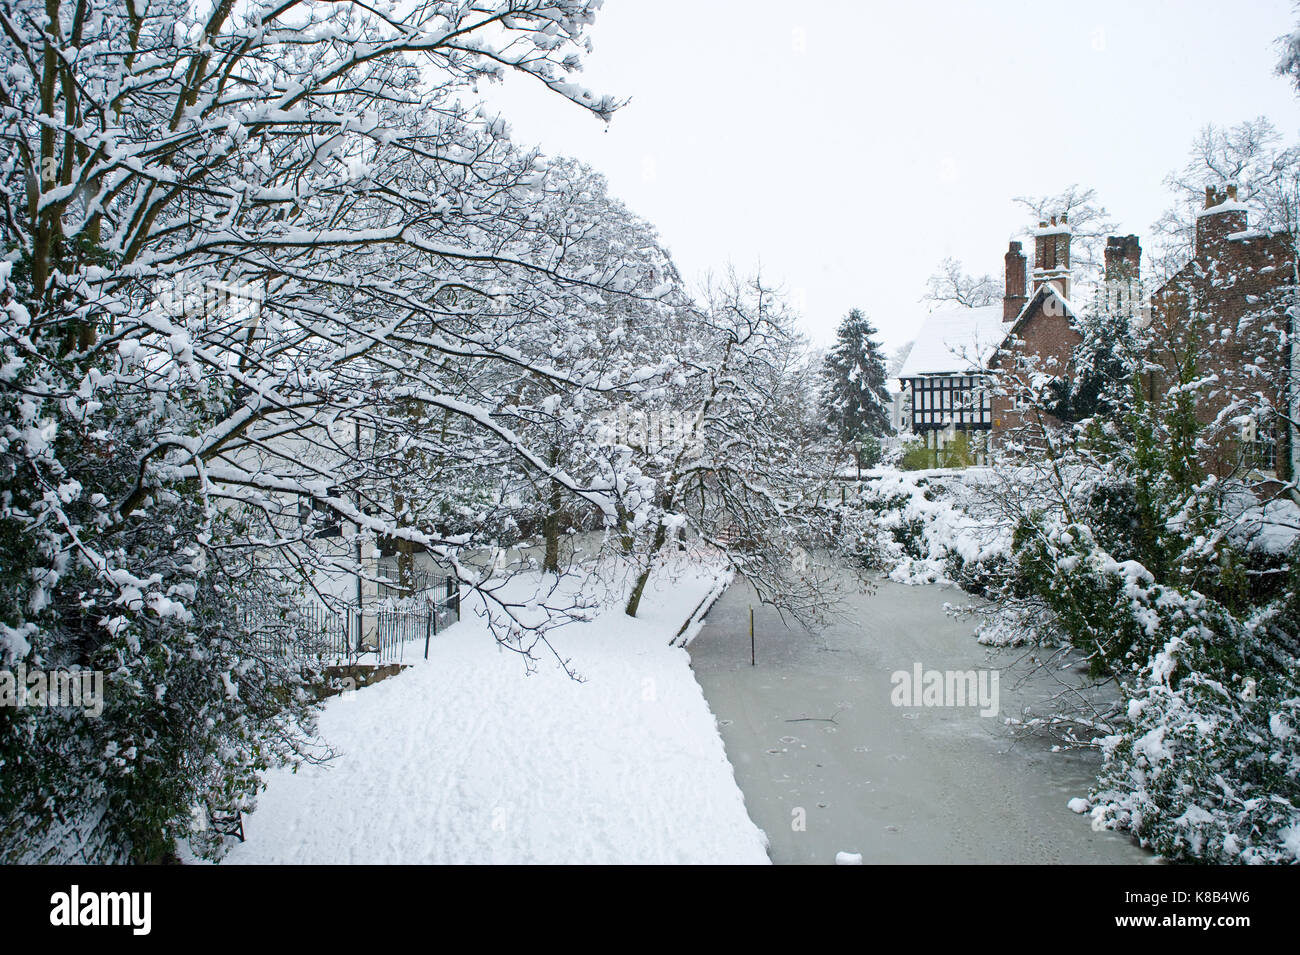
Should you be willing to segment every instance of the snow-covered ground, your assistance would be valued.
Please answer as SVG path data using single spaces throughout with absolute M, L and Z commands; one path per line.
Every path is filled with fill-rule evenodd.
M 719 579 L 717 566 L 696 562 L 653 577 L 637 619 L 627 618 L 611 600 L 595 619 L 553 631 L 551 640 L 582 678 L 578 682 L 545 657 L 530 675 L 517 654 L 498 648 L 483 619 L 471 613 L 435 639 L 427 662 L 418 643 L 406 647 L 410 669 L 391 679 L 327 703 L 320 733 L 340 755 L 326 765 L 272 773 L 255 812 L 245 818 L 246 843 L 234 846 L 224 864 L 301 863 L 767 863 L 766 837 L 750 820 L 710 711 L 689 666 L 687 651 L 669 645 L 677 630 Z

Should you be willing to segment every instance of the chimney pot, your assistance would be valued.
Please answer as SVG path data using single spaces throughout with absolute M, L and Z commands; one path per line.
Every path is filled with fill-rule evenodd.
M 1211 208 L 1220 204 L 1227 200 L 1227 191 L 1212 185 L 1206 185 L 1206 195 L 1205 208 Z

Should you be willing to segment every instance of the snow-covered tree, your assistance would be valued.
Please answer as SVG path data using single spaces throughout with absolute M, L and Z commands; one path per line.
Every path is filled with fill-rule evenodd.
M 841 322 L 837 330 L 836 344 L 826 356 L 823 371 L 824 384 L 823 403 L 826 422 L 841 441 L 849 443 L 864 435 L 878 436 L 891 433 L 890 416 L 890 401 L 885 370 L 885 359 L 873 324 L 859 309 L 852 309 Z
M 1049 195 L 1016 197 L 1015 202 L 1030 214 L 1032 220 L 1028 223 L 1030 230 L 1054 217 L 1066 217 L 1071 231 L 1070 256 L 1074 285 L 1081 290 L 1097 285 L 1102 278 L 1104 265 L 1103 252 L 1107 237 L 1115 232 L 1117 225 L 1104 207 L 1098 202 L 1095 189 L 1072 184 L 1058 193 Z
M 524 354 L 538 361 L 560 361 L 592 388 L 558 381 L 547 375 L 521 375 L 512 400 L 503 411 L 514 431 L 542 451 L 549 466 L 584 481 L 613 479 L 612 446 L 623 445 L 641 454 L 653 453 L 653 445 L 663 439 L 663 429 L 678 424 L 678 412 L 663 397 L 663 384 L 676 370 L 684 323 L 690 323 L 679 273 L 652 226 L 609 194 L 604 176 L 574 160 L 556 160 L 548 165 L 545 198 L 538 211 L 544 228 L 560 242 L 559 262 L 572 274 L 601 274 L 619 282 L 619 292 L 590 291 L 595 296 L 581 325 L 558 324 L 524 345 Z M 564 529 L 586 523 L 600 512 L 560 484 L 525 467 L 517 472 L 535 509 L 529 532 L 539 532 L 544 544 L 543 570 L 554 573 L 560 570 L 560 541 Z M 609 388 L 615 381 L 628 383 L 626 388 Z
M 487 485 L 442 495 L 432 521 L 405 481 L 429 462 L 481 465 L 485 455 L 507 456 L 613 518 L 612 480 L 583 484 L 552 464 L 502 417 L 513 374 L 549 380 L 563 390 L 613 390 L 626 385 L 523 348 L 547 329 L 580 327 L 608 293 L 635 292 L 615 268 L 566 272 L 565 243 L 534 213 L 546 189 L 544 162 L 510 144 L 504 123 L 471 107 L 475 85 L 518 71 L 601 118 L 618 105 L 573 83 L 597 3 L 586 0 L 427 3 L 395 19 L 364 4 L 58 3 L 4 0 L 0 4 L 0 137 L 1 307 L 4 539 L 21 543 L 22 560 L 4 563 L 0 663 L 94 668 L 113 674 L 103 718 L 93 723 L 35 710 L 0 710 L 6 782 L 0 803 L 7 858 L 64 857 L 70 845 L 94 859 L 153 858 L 186 832 L 194 805 L 247 806 L 263 767 L 302 756 L 311 713 L 298 673 L 265 653 L 265 620 L 292 627 L 292 603 L 323 568 L 363 572 L 376 541 L 401 541 L 437 552 L 473 582 L 480 576 L 457 562 L 465 525 L 482 524 Z M 348 528 L 344 541 L 322 541 L 310 512 L 328 514 Z M 59 828 L 81 835 L 57 846 L 44 838 Z
M 1263 116 L 1228 127 L 1206 125 L 1193 140 L 1185 166 L 1167 175 L 1165 182 L 1176 200 L 1153 225 L 1154 242 L 1148 258 L 1156 286 L 1187 264 L 1193 252 L 1197 214 L 1204 208 L 1205 188 L 1234 184 L 1240 200 L 1252 208 L 1252 227 L 1281 231 L 1294 235 L 1300 232 L 1300 146 L 1287 144 L 1272 122 Z
M 978 277 L 965 273 L 959 260 L 949 257 L 940 262 L 938 271 L 927 278 L 927 290 L 922 300 L 938 303 L 951 303 L 966 307 L 980 307 L 1000 302 L 1003 292 L 1002 284 L 987 273 Z
M 822 505 L 834 461 L 824 453 L 809 453 L 807 405 L 799 399 L 807 373 L 803 342 L 793 328 L 793 316 L 783 299 L 757 277 L 743 280 L 732 275 L 706 289 L 705 304 L 698 310 L 693 347 L 682 350 L 682 367 L 668 387 L 674 406 L 689 412 L 691 424 L 678 441 L 664 444 L 652 458 L 640 460 L 639 481 L 628 482 L 622 499 L 620 528 L 624 554 L 635 561 L 637 569 L 625 612 L 635 617 L 652 570 L 665 550 L 688 533 L 725 552 L 732 566 L 754 585 L 761 599 L 806 622 L 821 619 L 831 602 L 826 580 L 811 572 L 797 556 L 835 545 L 835 512 Z

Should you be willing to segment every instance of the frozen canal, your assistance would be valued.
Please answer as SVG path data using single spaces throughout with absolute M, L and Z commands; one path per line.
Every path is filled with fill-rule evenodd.
M 1071 797 L 1087 795 L 1096 758 L 1050 752 L 1047 744 L 1023 740 L 1013 747 L 1000 718 L 984 718 L 972 707 L 902 708 L 891 704 L 891 674 L 920 664 L 927 670 L 982 670 L 1007 665 L 973 640 L 973 622 L 948 617 L 943 604 L 967 602 L 959 590 L 880 583 L 877 592 L 849 597 L 849 617 L 814 636 L 796 625 L 788 629 L 775 612 L 759 605 L 748 585 L 738 581 L 709 613 L 705 627 L 690 647 L 694 670 L 717 720 L 751 817 L 770 837 L 770 856 L 776 863 L 833 863 L 838 852 L 861 853 L 865 863 L 1074 863 L 1129 864 L 1149 862 L 1154 858 L 1121 835 L 1093 832 L 1088 819 L 1066 808 Z M 1014 674 L 1003 672 L 998 685 L 1002 714 L 1018 714 L 1033 692 L 1017 688 Z M 754 609 L 758 665 L 750 667 L 749 607 Z

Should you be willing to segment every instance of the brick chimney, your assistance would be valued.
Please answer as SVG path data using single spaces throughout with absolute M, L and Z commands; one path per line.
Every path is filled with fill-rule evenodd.
M 1136 279 L 1140 272 L 1141 249 L 1138 237 L 1134 235 L 1108 237 L 1104 255 L 1106 281 L 1124 281 Z
M 1196 230 L 1196 257 L 1213 253 L 1233 234 L 1245 231 L 1248 226 L 1247 207 L 1238 201 L 1238 190 L 1236 184 L 1227 184 L 1221 187 L 1206 186 L 1205 208 L 1197 215 Z
M 1018 316 L 1027 301 L 1026 284 L 1027 261 L 1022 251 L 1022 243 L 1018 241 L 1011 241 L 1005 257 L 1005 288 L 1003 302 L 1003 322 L 1011 322 Z
M 1032 288 L 1035 293 L 1043 284 L 1052 283 L 1063 297 L 1068 298 L 1070 294 L 1070 249 L 1071 235 L 1066 215 L 1050 217 L 1050 221 L 1041 221 L 1035 232 L 1035 262 Z
M 1141 250 L 1137 235 L 1108 236 L 1104 254 L 1104 280 L 1107 305 L 1112 313 L 1126 313 L 1135 317 L 1141 307 L 1140 272 Z

